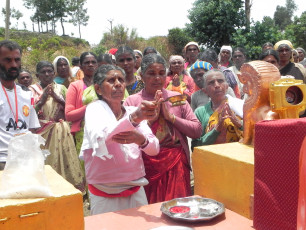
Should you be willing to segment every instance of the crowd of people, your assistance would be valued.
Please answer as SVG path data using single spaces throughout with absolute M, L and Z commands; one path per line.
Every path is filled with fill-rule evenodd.
M 45 146 L 51 153 L 45 162 L 83 193 L 84 197 L 89 197 L 91 214 L 99 214 L 192 195 L 190 179 L 190 149 L 198 146 L 241 141 L 243 137 L 243 102 L 252 95 L 247 81 L 239 81 L 243 64 L 249 61 L 246 50 L 242 47 L 221 46 L 219 54 L 213 49 L 207 49 L 202 52 L 198 43 L 192 41 L 185 45 L 183 56 L 172 54 L 167 62 L 154 47 L 147 47 L 143 52 L 126 46 L 120 46 L 98 56 L 91 52 L 85 52 L 71 60 L 72 66 L 66 57 L 58 56 L 52 61 L 38 61 L 36 68 L 36 83 L 29 71 L 21 69 L 22 49 L 17 43 L 9 40 L 2 40 L 0 46 L 0 170 L 4 169 L 10 140 L 14 135 L 27 132 L 33 132 L 41 135 L 47 141 Z M 284 40 L 273 45 L 269 42 L 263 45 L 262 52 L 258 59 L 267 62 L 283 75 L 289 75 L 306 83 L 306 65 L 305 50 L 301 47 L 294 49 L 290 41 Z M 182 95 L 186 96 L 176 104 L 172 104 L 170 99 Z M 188 143 L 188 138 L 192 139 L 190 147 Z

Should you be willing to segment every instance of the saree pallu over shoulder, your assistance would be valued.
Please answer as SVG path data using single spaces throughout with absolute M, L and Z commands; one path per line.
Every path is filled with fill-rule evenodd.
M 82 170 L 76 151 L 72 134 L 70 132 L 70 127 L 67 121 L 63 121 L 56 122 L 55 119 L 59 111 L 63 111 L 64 107 L 55 101 L 53 97 L 49 96 L 45 104 L 41 107 L 42 115 L 43 119 L 40 119 L 41 128 L 37 129 L 37 133 L 41 135 L 46 141 L 44 148 L 49 150 L 51 154 L 46 158 L 45 164 L 49 165 L 62 176 L 68 181 L 81 191 L 85 193 L 85 185 L 86 185 L 84 173 Z M 55 93 L 60 97 L 65 98 L 66 87 L 54 83 L 53 87 Z M 34 91 L 34 97 L 37 104 L 43 92 L 42 87 L 38 84 L 34 84 L 32 88 Z

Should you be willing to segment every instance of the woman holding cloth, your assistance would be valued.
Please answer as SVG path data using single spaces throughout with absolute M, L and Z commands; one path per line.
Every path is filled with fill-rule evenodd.
M 200 123 L 192 111 L 191 107 L 188 103 L 175 107 L 171 107 L 170 102 L 166 101 L 168 97 L 181 94 L 177 92 L 170 91 L 163 88 L 166 78 L 166 62 L 160 55 L 154 54 L 149 54 L 143 57 L 141 65 L 141 75 L 146 87 L 137 94 L 132 95 L 127 98 L 124 104 L 137 106 L 142 104 L 142 100 L 155 101 L 161 98 L 164 102 L 158 106 L 156 115 L 148 120 L 152 131 L 158 138 L 161 150 L 158 156 L 152 156 L 143 155 L 146 172 L 146 177 L 149 181 L 149 185 L 145 186 L 145 189 L 149 203 L 153 203 L 191 195 L 190 176 L 190 153 L 186 136 L 193 138 L 197 138 L 201 136 L 202 131 Z
M 124 70 L 117 66 L 109 65 L 103 65 L 99 67 L 94 75 L 93 81 L 95 90 L 99 99 L 87 105 L 85 117 L 84 137 L 80 157 L 84 159 L 85 163 L 86 178 L 88 183 L 88 189 L 90 193 L 91 211 L 91 215 L 107 212 L 114 211 L 141 206 L 147 204 L 147 199 L 143 187 L 149 183 L 144 177 L 145 173 L 142 157 L 142 152 L 148 155 L 153 156 L 159 154 L 159 146 L 158 141 L 147 124 L 147 119 L 151 119 L 155 116 L 159 101 L 150 102 L 146 101 L 141 102 L 138 108 L 131 106 L 123 106 L 122 102 L 126 85 L 125 80 L 125 74 Z

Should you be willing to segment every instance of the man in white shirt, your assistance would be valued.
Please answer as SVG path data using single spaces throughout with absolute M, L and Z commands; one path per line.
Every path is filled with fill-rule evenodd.
M 22 90 L 21 87 L 15 84 L 15 80 L 19 75 L 21 67 L 21 61 L 22 49 L 17 43 L 9 40 L 4 40 L 0 42 L 0 170 L 3 170 L 6 162 L 8 151 L 8 145 L 11 138 L 15 135 L 28 132 L 32 129 L 38 128 L 40 125 L 34 108 L 31 102 L 32 100 L 31 92 Z

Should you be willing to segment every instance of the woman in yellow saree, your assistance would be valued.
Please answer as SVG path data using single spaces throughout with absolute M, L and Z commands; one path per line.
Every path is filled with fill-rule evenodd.
M 221 71 L 216 69 L 213 69 L 204 74 L 204 92 L 211 98 L 210 102 L 203 106 L 199 107 L 195 110 L 195 114 L 201 123 L 203 132 L 201 137 L 197 139 L 192 139 L 192 149 L 197 146 L 225 143 L 233 142 L 237 142 L 242 138 L 243 132 L 242 133 L 243 127 L 242 119 L 243 117 L 243 101 L 240 99 L 231 97 L 230 95 L 226 94 L 228 87 L 228 85 L 225 79 L 224 75 Z
M 42 61 L 37 64 L 36 70 L 37 72 L 36 76 L 41 81 L 28 87 L 33 93 L 35 109 L 36 109 L 41 126 L 36 132 L 46 139 L 46 143 L 45 148 L 50 150 L 50 154 L 47 158 L 45 163 L 49 165 L 68 181 L 74 185 L 78 189 L 83 192 L 85 192 L 85 179 L 75 147 L 74 141 L 71 133 L 69 123 L 65 121 L 65 103 L 66 87 L 58 84 L 53 81 L 54 77 L 54 68 L 52 64 L 46 61 Z

